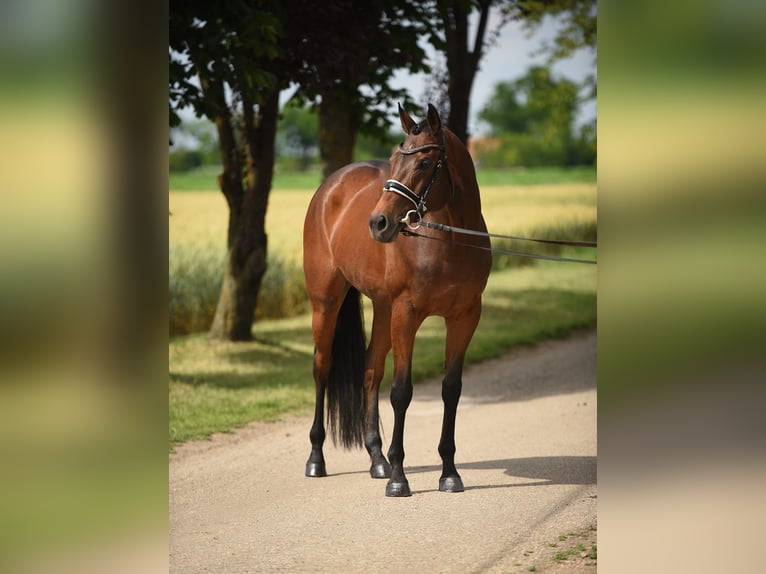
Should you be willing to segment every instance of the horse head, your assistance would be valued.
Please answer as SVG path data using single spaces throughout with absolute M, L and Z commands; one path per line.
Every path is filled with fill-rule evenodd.
M 372 238 L 383 243 L 393 241 L 404 226 L 416 224 L 427 211 L 437 211 L 446 205 L 451 195 L 452 182 L 447 163 L 447 153 L 445 132 L 438 111 L 429 103 L 426 119 L 416 122 L 399 104 L 399 116 L 406 138 L 393 152 L 390 158 L 390 179 L 385 182 L 383 194 L 369 217 L 369 227 Z

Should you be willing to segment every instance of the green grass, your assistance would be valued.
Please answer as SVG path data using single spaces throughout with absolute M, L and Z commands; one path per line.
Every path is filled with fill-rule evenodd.
M 555 553 L 553 559 L 557 562 L 563 562 L 572 558 L 581 559 L 579 558 L 591 560 L 585 564 L 591 566 L 595 566 L 597 561 L 597 545 L 588 539 L 594 538 L 597 529 L 595 524 L 591 524 L 587 529 L 579 532 L 569 532 L 565 535 L 563 534 L 558 536 L 558 542 L 563 542 L 573 537 L 577 537 L 581 539 L 586 539 L 585 542 L 579 542 Z M 548 546 L 554 548 L 558 547 L 559 543 L 549 543 Z M 590 547 L 586 549 L 589 544 Z
M 554 555 L 554 559 L 558 562 L 567 560 L 571 557 L 578 556 L 585 550 L 582 544 L 575 545 L 576 546 L 566 550 L 558 552 Z
M 593 560 L 597 560 L 597 544 L 592 544 L 589 550 L 586 551 L 584 545 L 579 543 L 575 546 L 563 551 L 558 552 L 554 555 L 554 559 L 558 562 L 565 561 L 572 557 L 582 557 L 583 553 L 585 553 L 584 557 Z
M 517 186 L 568 183 L 596 183 L 596 169 L 592 167 L 575 167 L 569 168 L 541 167 L 537 168 L 494 169 L 477 169 L 477 178 L 480 186 L 512 185 Z M 217 177 L 221 170 L 220 166 L 206 166 L 189 172 L 169 172 L 169 189 L 178 191 L 211 190 L 218 190 Z M 276 190 L 303 189 L 316 189 L 321 182 L 321 174 L 315 169 L 303 173 L 276 169 L 272 188 Z
M 181 191 L 197 191 L 218 190 L 217 178 L 221 171 L 221 166 L 204 166 L 198 169 L 187 172 L 169 172 L 169 189 Z M 300 189 L 316 189 L 321 182 L 321 173 L 317 170 L 310 170 L 306 172 L 288 171 L 276 169 L 274 176 L 272 188 L 281 190 Z
M 568 167 L 560 167 L 514 168 L 508 169 L 477 169 L 477 179 L 480 186 L 511 185 L 519 186 L 566 183 L 596 183 L 596 168 L 587 166 Z
M 247 343 L 210 342 L 204 334 L 172 339 L 169 348 L 170 391 L 169 402 L 170 445 L 193 439 L 205 438 L 216 432 L 228 432 L 251 421 L 273 421 L 287 414 L 307 414 L 311 412 L 314 398 L 312 371 L 313 344 L 310 329 L 310 314 L 287 319 L 265 320 L 254 324 L 255 341 Z M 577 329 L 593 327 L 596 321 L 596 271 L 594 266 L 544 263 L 537 266 L 492 273 L 485 293 L 482 319 L 468 352 L 468 364 L 499 356 L 520 345 L 532 345 L 547 339 L 566 336 Z M 444 341 L 443 319 L 430 317 L 422 326 L 415 343 L 413 379 L 417 381 L 442 373 Z M 393 365 L 390 355 L 383 384 L 386 389 Z M 371 310 L 368 302 L 365 314 L 367 329 L 371 323 Z

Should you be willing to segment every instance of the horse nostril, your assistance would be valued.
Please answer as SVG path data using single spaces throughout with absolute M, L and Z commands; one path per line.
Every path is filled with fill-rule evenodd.
M 389 218 L 383 213 L 379 212 L 370 215 L 369 220 L 369 228 L 371 236 L 374 240 L 385 242 L 391 241 L 394 237 L 388 237 L 392 231 Z

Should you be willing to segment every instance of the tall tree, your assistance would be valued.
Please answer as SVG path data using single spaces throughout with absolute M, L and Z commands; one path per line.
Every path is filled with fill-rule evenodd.
M 231 2 L 208 2 L 204 0 L 174 0 L 170 6 L 169 36 L 170 52 L 170 124 L 178 124 L 178 110 L 191 106 L 197 115 L 209 118 L 216 126 L 223 170 L 217 181 L 229 207 L 226 266 L 219 301 L 210 333 L 212 337 L 233 340 L 251 339 L 251 328 L 260 284 L 266 269 L 267 239 L 265 231 L 265 216 L 272 178 L 280 83 L 278 38 L 280 25 L 278 0 L 235 0 Z
M 316 113 L 303 106 L 296 105 L 294 101 L 289 103 L 281 109 L 281 120 L 277 135 L 277 150 L 283 155 L 288 155 L 297 159 L 297 166 L 300 171 L 306 171 L 316 153 L 319 139 Z
M 406 90 L 392 88 L 389 82 L 395 70 L 405 69 L 415 73 L 427 70 L 425 53 L 417 41 L 425 31 L 423 7 L 415 0 L 334 0 L 320 4 L 314 0 L 287 0 L 286 34 L 286 56 L 293 68 L 291 79 L 300 86 L 296 97 L 312 102 L 318 107 L 320 158 L 324 177 L 352 160 L 354 145 L 358 133 L 386 135 L 391 101 L 395 99 L 412 104 Z
M 432 34 L 431 40 L 435 47 L 445 53 L 447 74 L 447 91 L 449 103 L 449 112 L 447 122 L 452 130 L 464 144 L 469 138 L 468 125 L 471 91 L 479 63 L 485 51 L 485 40 L 490 9 L 496 0 L 437 0 L 436 5 L 441 32 Z M 474 10 L 478 10 L 478 22 L 472 38 L 469 35 L 469 17 Z
M 577 85 L 568 80 L 555 78 L 548 68 L 537 66 L 529 69 L 525 75 L 514 81 L 499 83 L 489 101 L 479 113 L 479 117 L 489 125 L 492 135 L 505 137 L 504 146 L 506 153 L 516 155 L 520 164 L 528 165 L 573 165 L 583 160 L 574 133 L 574 118 L 579 103 Z
M 570 57 L 574 52 L 584 49 L 588 50 L 592 53 L 595 65 L 597 34 L 597 0 L 544 0 L 536 2 L 524 2 L 520 13 L 527 29 L 533 31 L 539 27 L 546 16 L 553 16 L 559 18 L 561 26 L 557 34 L 553 39 L 542 46 L 541 52 L 547 55 L 546 66 L 550 68 L 555 62 Z M 593 72 L 584 79 L 583 86 L 587 89 L 585 98 L 596 98 L 596 77 L 594 64 Z
M 428 12 L 426 19 L 430 27 L 429 40 L 439 53 L 444 54 L 445 68 L 436 67 L 437 75 L 434 79 L 435 84 L 443 83 L 447 96 L 447 122 L 454 133 L 466 144 L 469 137 L 468 125 L 472 87 L 482 59 L 497 37 L 502 27 L 511 20 L 521 20 L 531 30 L 540 25 L 546 15 L 564 16 L 564 25 L 551 45 L 545 47 L 552 61 L 566 57 L 582 46 L 595 47 L 596 23 L 595 0 L 435 0 L 426 4 Z M 489 21 L 493 10 L 497 23 L 490 28 Z M 595 77 L 588 80 L 592 90 L 595 95 Z M 438 87 L 433 86 L 428 90 L 432 94 L 438 93 Z

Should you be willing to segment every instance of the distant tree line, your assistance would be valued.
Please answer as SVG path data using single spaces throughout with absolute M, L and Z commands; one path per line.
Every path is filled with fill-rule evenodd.
M 480 111 L 478 117 L 488 128 L 487 136 L 475 141 L 472 150 L 476 163 L 483 167 L 501 168 L 518 167 L 594 165 L 596 161 L 596 138 L 595 123 L 591 122 L 576 126 L 575 121 L 583 98 L 580 94 L 582 88 L 570 80 L 556 78 L 546 66 L 531 67 L 521 78 L 497 84 L 489 101 Z M 317 115 L 311 108 L 293 102 L 283 107 L 275 141 L 276 163 L 286 170 L 304 171 L 319 167 L 319 123 Z M 191 143 L 170 152 L 170 170 L 185 171 L 204 165 L 216 165 L 221 162 L 211 123 L 198 121 L 183 123 L 177 135 Z M 358 137 L 353 152 L 354 159 L 387 158 L 399 138 L 398 131 L 369 135 L 363 134 Z
M 579 127 L 574 124 L 581 100 L 579 93 L 580 87 L 569 80 L 555 78 L 548 68 L 537 66 L 529 69 L 525 75 L 515 80 L 497 84 L 489 101 L 479 113 L 479 117 L 489 128 L 490 141 L 476 147 L 474 158 L 481 165 L 487 167 L 516 167 L 594 165 L 596 160 L 596 142 L 595 123 L 591 122 Z
M 318 170 L 320 166 L 319 157 L 319 134 L 317 114 L 309 106 L 299 107 L 288 103 L 282 110 L 275 141 L 275 165 L 286 171 L 297 171 Z M 208 121 L 194 118 L 184 121 L 171 130 L 174 143 L 169 150 L 169 171 L 174 172 L 186 172 L 205 166 L 220 166 L 221 160 L 214 125 Z M 401 139 L 398 129 L 373 135 L 359 134 L 352 153 L 355 161 L 369 159 L 387 159 L 393 148 Z

